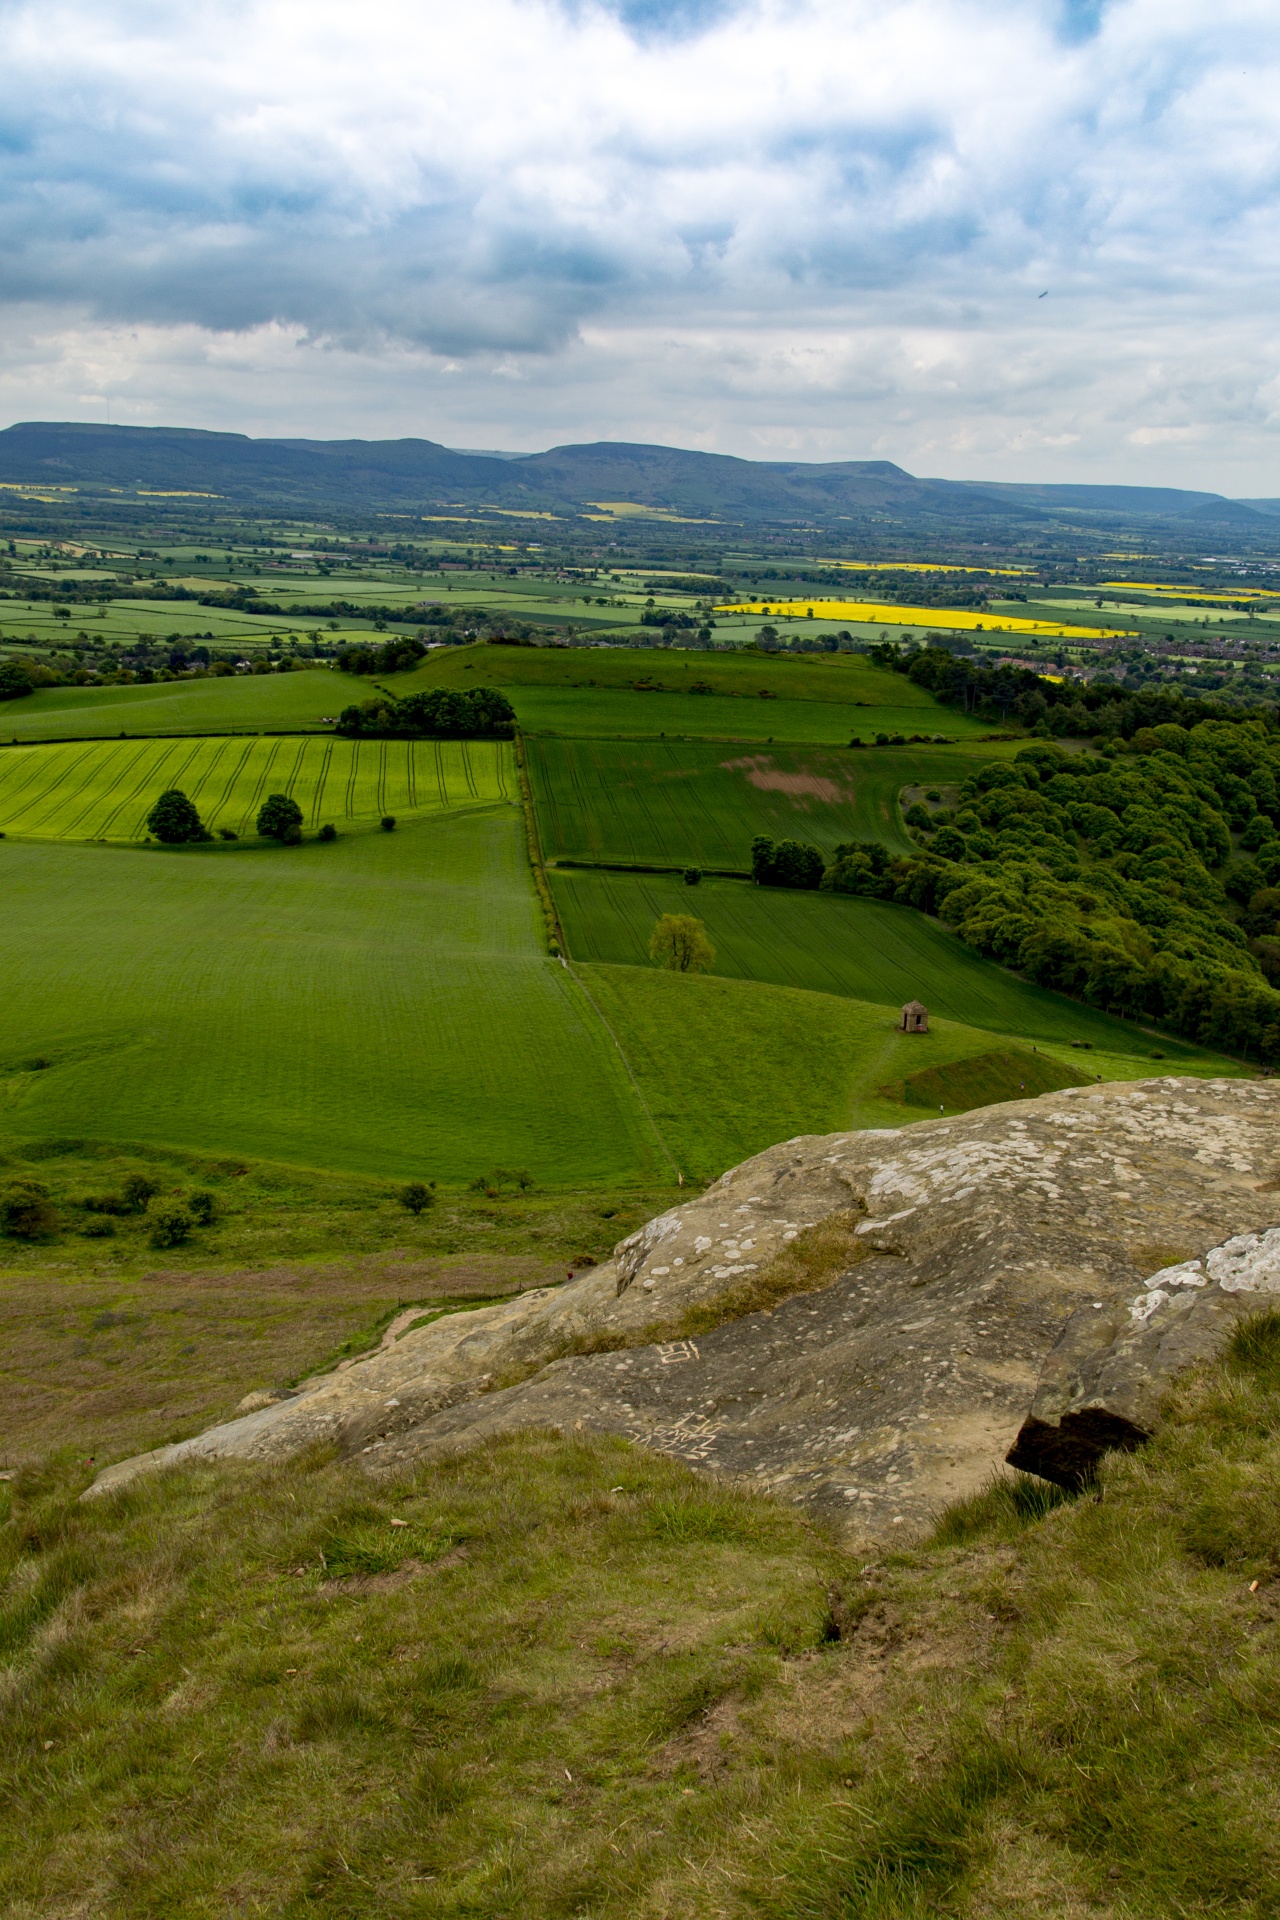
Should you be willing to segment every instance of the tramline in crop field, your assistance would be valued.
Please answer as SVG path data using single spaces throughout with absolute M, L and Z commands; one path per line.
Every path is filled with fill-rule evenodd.
M 260 804 L 271 791 L 289 794 L 301 806 L 305 826 L 431 813 L 514 796 L 510 748 L 503 742 L 409 740 L 355 741 L 309 736 L 96 742 L 11 747 L 0 753 L 0 831 L 17 836 L 59 839 L 137 841 L 146 837 L 146 816 L 162 789 L 178 786 L 192 799 L 209 829 L 251 834 Z

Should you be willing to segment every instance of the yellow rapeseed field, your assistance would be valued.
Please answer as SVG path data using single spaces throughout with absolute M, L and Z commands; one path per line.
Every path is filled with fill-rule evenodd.
M 819 564 L 855 571 L 936 573 L 941 574 L 980 574 L 1005 577 L 1019 577 L 1029 572 L 1026 568 L 975 567 L 944 563 L 889 561 L 865 562 L 840 559 L 824 559 Z
M 756 601 L 727 604 L 716 608 L 718 614 L 746 613 L 787 618 L 806 617 L 883 625 L 923 626 L 939 630 L 976 631 L 1068 639 L 1126 638 L 1131 630 L 1075 626 L 1056 621 L 997 615 L 984 611 L 893 606 L 881 603 L 817 599 L 810 601 Z
M 1231 590 L 1206 590 L 1194 585 L 1173 585 L 1165 583 L 1147 583 L 1130 580 L 1102 582 L 1102 588 L 1109 591 L 1119 589 L 1164 595 L 1176 598 L 1223 602 L 1248 601 L 1280 597 L 1280 592 L 1265 589 Z

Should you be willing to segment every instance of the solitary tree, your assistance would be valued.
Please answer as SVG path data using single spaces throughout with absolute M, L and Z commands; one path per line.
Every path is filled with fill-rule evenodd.
M 158 839 L 167 844 L 178 844 L 196 841 L 206 838 L 207 834 L 194 803 L 179 789 L 170 789 L 162 793 L 148 815 L 146 824 L 150 832 Z
M 429 1186 L 420 1182 L 412 1182 L 402 1187 L 399 1198 L 402 1205 L 416 1216 L 433 1205 L 435 1197 Z
M 295 844 L 300 834 L 303 817 L 301 809 L 295 801 L 286 795 L 277 793 L 269 796 L 257 814 L 256 829 L 259 835 L 287 842 L 292 838 Z
M 681 972 L 708 972 L 715 964 L 715 951 L 706 936 L 703 922 L 690 915 L 663 914 L 656 923 L 649 944 L 650 957 L 655 963 L 669 970 Z

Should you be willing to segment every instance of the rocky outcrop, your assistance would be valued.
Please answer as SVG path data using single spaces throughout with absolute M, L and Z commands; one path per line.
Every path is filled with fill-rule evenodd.
M 1265 1233 L 1237 1236 L 1199 1258 L 1164 1268 L 1149 1277 L 1141 1291 L 1119 1312 L 1098 1301 L 1072 1314 L 1046 1362 L 1028 1415 L 1007 1458 L 1010 1464 L 1076 1491 L 1089 1481 L 1104 1451 L 1136 1449 L 1156 1429 L 1163 1400 L 1179 1373 L 1218 1357 L 1240 1320 L 1280 1304 L 1280 1228 Z
M 1280 1214 L 1280 1086 L 1264 1081 L 1165 1079 L 1063 1092 L 900 1129 L 797 1138 L 755 1157 L 619 1245 L 612 1260 L 570 1284 L 410 1330 L 394 1346 L 271 1405 L 172 1447 L 106 1469 L 90 1492 L 105 1491 L 147 1468 L 196 1457 L 282 1458 L 320 1440 L 337 1444 L 376 1474 L 528 1426 L 617 1434 L 821 1509 L 855 1537 L 921 1529 L 945 1502 L 979 1487 L 1024 1431 L 1045 1362 L 1082 1313 L 1118 1334 L 1148 1276 L 1204 1257 L 1232 1236 L 1266 1231 Z M 1050 1429 L 1081 1408 L 1061 1393 L 1034 1417 Z

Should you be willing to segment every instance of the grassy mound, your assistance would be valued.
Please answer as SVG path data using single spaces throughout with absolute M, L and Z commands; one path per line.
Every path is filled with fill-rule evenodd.
M 1269 1319 L 1179 1396 L 1166 1430 L 1144 1453 L 1111 1460 L 1097 1497 L 1071 1502 L 1009 1478 L 943 1517 L 934 1542 L 887 1559 L 847 1554 L 794 1512 L 616 1443 L 529 1435 L 387 1484 L 316 1457 L 281 1469 L 191 1469 L 142 1482 L 104 1503 L 76 1504 L 85 1474 L 57 1461 L 1 1487 L 6 1687 L 0 1699 L 0 1781 L 8 1817 L 0 1893 L 12 1913 L 62 1913 L 91 1897 L 98 1912 L 160 1917 L 234 1911 L 343 1916 L 647 1916 L 685 1919 L 1054 1920 L 1073 1914 L 1270 1916 L 1280 1872 L 1280 1323 Z
M 881 1088 L 879 1092 L 910 1107 L 957 1113 L 1001 1102 L 1029 1098 L 1066 1087 L 1084 1084 L 1098 1076 L 1075 1071 L 1051 1055 L 1019 1050 L 993 1050 L 944 1065 L 924 1068 L 892 1085 Z

